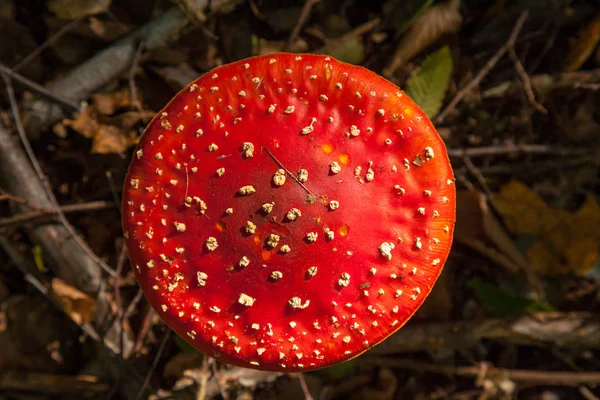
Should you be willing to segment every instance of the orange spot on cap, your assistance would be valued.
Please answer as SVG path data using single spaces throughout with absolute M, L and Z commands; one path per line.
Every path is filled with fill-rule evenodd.
M 344 154 L 340 154 L 339 159 L 340 163 L 344 165 L 348 165 L 350 161 L 350 156 L 346 153 L 342 153 Z
M 272 255 L 272 252 L 268 250 L 262 250 L 261 254 L 262 258 L 262 259 L 266 261 L 270 259 Z
M 329 143 L 326 143 L 322 145 L 322 149 L 325 154 L 330 154 L 333 152 L 334 148 L 333 144 Z
M 216 229 L 220 232 L 223 232 L 225 230 L 226 226 L 227 225 L 223 222 L 220 221 L 215 224 Z
M 349 231 L 349 227 L 346 223 L 339 228 L 339 232 L 341 236 L 345 236 L 348 235 Z

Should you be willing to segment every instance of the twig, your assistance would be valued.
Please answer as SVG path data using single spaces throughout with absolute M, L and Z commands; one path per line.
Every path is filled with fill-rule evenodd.
M 305 400 L 313 400 L 313 398 L 306 383 L 306 379 L 305 381 L 303 373 L 299 373 L 297 377 L 298 380 L 305 398 Z
M 577 388 L 579 389 L 578 390 L 583 397 L 587 400 L 600 400 L 600 398 L 593 393 L 592 393 L 590 389 L 585 386 L 581 386 Z
M 590 154 L 593 150 L 589 148 L 574 148 L 532 144 L 531 145 L 523 144 L 510 144 L 504 145 L 458 149 L 448 149 L 448 153 L 450 157 L 466 157 L 473 158 L 490 156 L 526 154 L 538 154 L 558 156 L 569 157 Z
M 117 310 L 116 312 L 120 327 L 119 354 L 124 358 L 124 329 L 125 313 L 123 307 L 120 289 L 122 270 L 126 260 L 127 256 L 127 248 L 125 242 L 123 242 L 119 255 L 117 265 L 116 274 L 114 280 L 114 293 L 116 306 Z
M 529 76 L 525 70 L 520 60 L 515 51 L 514 46 L 511 46 L 508 50 L 509 55 L 511 58 L 515 67 L 515 68 L 521 79 L 530 105 L 543 114 L 547 114 L 548 110 L 536 101 L 534 92 L 533 91 L 531 81 Z
M 197 383 L 199 387 L 196 396 L 196 400 L 205 400 L 207 391 L 207 385 L 209 377 L 209 357 L 205 356 L 203 360 L 201 369 L 200 374 L 200 378 Z
M 485 178 L 479 169 L 474 165 L 469 157 L 463 157 L 463 161 L 467 169 L 471 174 L 476 179 L 487 198 L 488 203 L 490 203 L 490 200 L 493 199 L 493 194 L 490 189 L 485 180 Z
M 0 218 L 0 228 L 19 226 L 25 223 L 38 222 L 56 216 L 57 212 L 56 210 L 44 210 L 35 211 L 19 214 L 9 218 Z M 93 201 L 84 203 L 60 206 L 59 208 L 64 214 L 85 211 L 92 211 L 110 208 L 115 206 L 115 204 L 104 201 Z
M 80 110 L 80 106 L 76 103 L 59 95 L 28 79 L 17 73 L 0 62 L 0 72 L 2 75 L 15 80 L 25 85 L 38 94 L 49 100 L 59 104 L 67 108 L 71 111 L 76 112 Z
M 168 330 L 164 335 L 161 343 L 159 347 L 149 370 L 146 375 L 142 385 L 135 399 L 136 400 L 140 400 L 144 394 L 147 387 L 149 383 L 153 373 L 157 366 L 163 351 L 164 351 L 165 347 L 171 336 L 171 330 Z
M 173 7 L 126 37 L 116 42 L 67 74 L 50 87 L 51 92 L 57 95 L 66 97 L 73 101 L 81 101 L 87 98 L 91 93 L 110 82 L 127 70 L 130 66 L 140 41 L 144 40 L 146 50 L 151 50 L 164 45 L 180 35 L 183 29 L 188 23 L 187 17 L 177 7 Z M 46 101 L 36 100 L 29 105 L 28 131 L 32 136 L 36 136 L 46 127 L 61 120 L 64 116 L 63 112 Z
M 377 27 L 380 23 L 381 19 L 377 17 L 362 24 L 338 38 L 327 41 L 325 45 L 321 47 L 314 51 L 314 53 L 321 54 L 325 53 L 329 53 L 330 49 L 337 46 L 341 43 L 357 38 L 371 31 Z
M 435 322 L 425 323 L 411 322 L 380 344 L 369 351 L 369 355 L 383 355 L 444 349 L 465 349 L 475 347 L 483 340 L 519 345 L 541 347 L 555 346 L 576 351 L 581 351 L 600 347 L 600 315 L 591 313 L 550 313 L 540 312 L 518 317 L 486 319 L 478 321 Z
M 211 358 L 210 361 L 213 374 L 217 386 L 220 394 L 223 399 L 224 400 L 229 400 L 228 395 L 225 389 L 221 383 L 220 371 L 218 369 L 216 360 L 213 358 Z
M 71 317 L 65 310 L 59 299 L 55 298 L 48 289 L 50 285 L 49 283 L 44 281 L 42 277 L 35 276 L 38 275 L 36 267 L 6 238 L 0 235 L 0 247 L 5 252 L 15 265 L 24 275 L 24 279 L 49 300 L 56 308 L 62 312 L 91 338 L 96 341 L 102 341 L 101 337 L 90 323 L 79 323 L 71 318 Z
M 553 75 L 545 74 L 532 75 L 530 79 L 533 89 L 538 93 L 545 95 L 551 91 L 556 90 L 570 90 L 580 88 L 593 90 L 596 88 L 600 89 L 600 68 L 593 70 L 585 70 L 573 72 L 566 72 Z M 513 81 L 506 81 L 482 92 L 482 98 L 497 98 L 512 94 L 520 88 L 518 84 Z
M 314 5 L 320 2 L 320 0 L 306 0 L 300 14 L 299 18 L 283 48 L 284 51 L 289 49 L 295 41 L 299 35 L 300 31 L 306 22 L 309 16 Z
M 70 22 L 66 25 L 61 28 L 56 32 L 49 37 L 46 41 L 39 46 L 31 53 L 23 59 L 16 65 L 11 69 L 15 72 L 20 70 L 26 66 L 32 61 L 36 58 L 47 48 L 53 44 L 57 41 L 63 36 L 85 19 L 85 16 L 81 16 L 76 19 Z
M 313 196 L 315 195 L 292 173 L 273 155 L 267 147 L 263 147 L 268 154 L 280 168 L 281 168 L 297 183 L 308 193 Z
M 600 383 L 600 372 L 541 371 L 533 370 L 512 369 L 488 367 L 486 371 L 486 377 L 500 377 L 519 382 L 524 382 L 537 385 L 553 385 L 578 386 L 582 384 L 596 384 Z M 380 366 L 385 366 L 421 372 L 425 372 L 466 377 L 478 377 L 481 372 L 481 366 L 447 366 L 420 362 L 415 360 L 378 358 L 365 358 L 364 362 L 366 362 Z
M 76 231 L 66 218 L 59 205 L 53 192 L 49 182 L 44 173 L 32 149 L 24 129 L 13 86 L 10 77 L 2 71 L 3 78 L 5 81 L 10 103 L 18 133 L 29 159 L 33 167 L 37 174 L 38 179 L 42 182 L 46 193 L 58 217 L 65 228 L 71 236 L 85 253 L 93 260 L 107 273 L 113 277 L 115 273 L 114 270 L 98 257 L 89 247 Z
M 25 206 L 30 209 L 37 211 L 41 211 L 40 209 L 34 206 L 28 201 L 27 200 L 17 196 L 15 196 L 0 189 L 0 201 L 8 200 Z
M 498 62 L 514 44 L 528 15 L 528 11 L 524 10 L 521 14 L 514 26 L 508 41 L 495 53 L 475 77 L 459 91 L 449 104 L 440 112 L 436 119 L 436 123 L 442 123 L 448 115 L 472 89 L 476 87 L 487 75 L 495 66 Z
M 592 91 L 596 91 L 600 90 L 600 83 L 593 84 L 589 83 L 591 84 L 580 83 L 578 82 L 573 85 L 574 90 L 575 89 L 580 89 L 578 88 L 590 90 Z
M 136 52 L 133 59 L 131 68 L 129 76 L 129 83 L 132 99 L 132 103 L 137 110 L 141 112 L 142 110 L 142 106 L 140 102 L 138 97 L 138 93 L 135 81 L 136 70 L 139 64 L 140 59 L 145 45 L 143 39 L 139 44 Z

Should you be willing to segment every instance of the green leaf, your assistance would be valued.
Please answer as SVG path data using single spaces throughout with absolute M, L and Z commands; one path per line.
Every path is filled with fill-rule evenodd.
M 423 110 L 426 114 L 431 119 L 437 115 L 440 109 L 450 82 L 453 68 L 453 62 L 449 47 L 445 46 L 426 57 L 419 67 L 414 70 L 408 79 L 406 85 L 406 92 Z
M 491 284 L 483 282 L 477 279 L 468 282 L 467 286 L 473 289 L 481 302 L 486 313 L 491 317 L 502 317 L 519 316 L 531 311 L 555 311 L 555 309 L 548 303 L 531 300 Z
M 319 371 L 322 374 L 326 376 L 331 379 L 340 380 L 356 374 L 357 369 L 359 365 L 358 358 L 354 358 L 342 363 L 334 365 L 330 367 L 325 368 Z
M 185 340 L 179 336 L 178 335 L 174 335 L 174 339 L 175 343 L 181 352 L 186 353 L 192 354 L 194 353 L 198 353 L 200 352 L 196 349 Z

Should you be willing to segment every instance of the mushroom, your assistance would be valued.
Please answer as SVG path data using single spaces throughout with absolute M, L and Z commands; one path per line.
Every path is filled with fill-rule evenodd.
M 251 58 L 215 68 L 187 86 L 151 121 L 137 145 L 124 185 L 122 220 L 131 264 L 142 291 L 165 322 L 194 347 L 226 363 L 263 370 L 308 371 L 329 366 L 358 356 L 398 330 L 423 303 L 440 274 L 451 247 L 455 217 L 455 194 L 453 174 L 443 141 L 426 115 L 404 92 L 385 79 L 361 67 L 343 63 L 324 55 L 278 53 Z

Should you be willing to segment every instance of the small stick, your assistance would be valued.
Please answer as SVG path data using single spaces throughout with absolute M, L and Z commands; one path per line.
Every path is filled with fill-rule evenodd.
M 163 337 L 161 343 L 155 356 L 150 369 L 147 373 L 145 377 L 144 381 L 135 398 L 135 400 L 140 400 L 143 396 L 146 389 L 150 382 L 153 373 L 157 366 L 161 356 L 171 336 L 171 330 L 168 330 Z
M 313 398 L 309 390 L 305 380 L 304 377 L 303 373 L 299 373 L 297 377 L 300 385 L 301 387 L 306 400 L 313 400 Z
M 436 119 L 436 123 L 442 123 L 448 115 L 460 102 L 465 96 L 468 93 L 482 81 L 511 47 L 513 47 L 519 33 L 528 15 L 528 11 L 524 10 L 521 14 L 514 26 L 508 41 L 498 50 L 474 78 L 464 87 L 460 90 L 452 100 L 439 114 Z
M 220 373 L 218 369 L 217 368 L 217 363 L 215 359 L 213 358 L 212 357 L 210 361 L 213 374 L 214 379 L 215 377 L 216 384 L 223 399 L 224 400 L 229 400 L 228 395 L 226 391 L 221 382 Z
M 554 146 L 533 144 L 529 145 L 521 144 L 519 145 L 504 145 L 481 147 L 457 149 L 448 149 L 448 153 L 450 157 L 464 157 L 475 158 L 488 156 L 507 155 L 523 153 L 526 154 L 537 154 L 563 156 L 567 157 L 590 154 L 592 150 L 588 148 L 569 148 Z
M 517 369 L 497 368 L 489 366 L 486 372 L 486 376 L 491 377 L 503 377 L 507 379 L 519 382 L 524 382 L 536 385 L 549 385 L 578 386 L 582 384 L 596 384 L 600 383 L 600 372 L 541 371 Z M 423 372 L 452 375 L 466 377 L 478 377 L 481 371 L 481 366 L 456 366 L 432 364 L 406 359 L 393 359 L 376 357 L 378 358 L 368 358 L 363 361 L 377 365 Z
M 19 226 L 25 223 L 34 222 L 38 222 L 57 215 L 59 211 L 55 210 L 51 210 L 43 209 L 45 210 L 40 210 L 19 214 L 9 218 L 0 218 L 0 228 L 5 228 L 13 226 Z M 70 205 L 66 205 L 59 207 L 64 214 L 69 213 L 87 211 L 92 211 L 110 208 L 114 206 L 114 204 L 106 201 L 95 201 Z
M 129 83 L 132 99 L 132 104 L 140 113 L 143 109 L 138 97 L 138 93 L 135 81 L 135 75 L 145 44 L 142 39 L 139 44 L 133 59 L 132 64 L 129 75 Z
M 529 76 L 525 70 L 521 62 L 514 49 L 514 46 L 511 46 L 508 51 L 509 55 L 514 63 L 515 68 L 521 79 L 530 105 L 543 114 L 548 114 L 548 110 L 536 101 L 534 92 L 533 91 L 531 81 Z
M 15 72 L 19 71 L 40 55 L 44 50 L 57 41 L 63 36 L 78 25 L 81 22 L 85 19 L 85 16 L 81 16 L 76 19 L 70 22 L 66 25 L 61 28 L 53 34 L 43 43 L 11 69 Z
M 6 192 L 1 189 L 0 190 L 0 201 L 8 200 L 25 206 L 33 210 L 37 211 L 41 211 L 40 209 L 30 204 L 30 202 L 17 196 L 15 196 Z
M 69 233 L 84 252 L 106 272 L 111 276 L 115 276 L 115 271 L 97 256 L 74 230 L 73 226 L 69 223 L 61 209 L 46 177 L 43 172 L 41 167 L 32 149 L 24 129 L 14 90 L 10 76 L 0 71 L 5 81 L 10 103 L 18 133 L 30 161 L 38 177 L 43 184 L 47 195 L 60 220 Z
M 200 379 L 197 381 L 198 387 L 199 385 L 196 396 L 196 400 L 206 400 L 206 387 L 208 382 L 209 376 L 209 357 L 205 356 L 203 360 L 201 369 L 200 374 Z
M 306 0 L 300 15 L 297 23 L 294 27 L 287 41 L 284 46 L 283 51 L 288 50 L 297 38 L 302 28 L 310 15 L 313 6 L 320 2 L 320 0 Z
M 303 184 L 303 183 L 299 181 L 299 179 L 286 168 L 270 151 L 267 147 L 263 147 L 265 150 L 280 168 L 281 168 L 293 179 L 308 193 L 313 196 L 315 195 Z
M 17 81 L 25 85 L 43 97 L 67 108 L 74 112 L 78 112 L 81 109 L 79 105 L 63 97 L 52 92 L 40 85 L 15 72 L 0 62 L 0 72 L 3 76 L 5 80 L 9 78 Z M 7 91 L 8 89 L 8 82 L 7 84 Z

